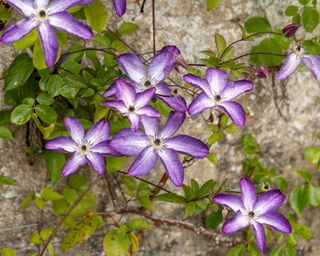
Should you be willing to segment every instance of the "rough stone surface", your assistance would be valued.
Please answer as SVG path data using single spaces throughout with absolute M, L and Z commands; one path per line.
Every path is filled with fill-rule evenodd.
M 250 110 L 253 116 L 241 133 L 251 132 L 255 136 L 262 149 L 260 154 L 266 165 L 275 167 L 290 180 L 292 187 L 298 180 L 294 171 L 308 166 L 303 160 L 304 147 L 312 145 L 320 146 L 320 142 L 315 140 L 318 129 L 318 121 L 320 117 L 320 99 L 319 86 L 308 72 L 298 72 L 285 84 L 276 83 L 276 88 L 286 87 L 287 99 L 276 99 L 272 86 L 270 81 L 256 81 L 256 90 L 250 95 L 241 99 Z M 274 0 L 224 0 L 220 6 L 210 12 L 205 11 L 205 1 L 189 0 L 190 1 L 172 0 L 168 1 L 156 1 L 157 48 L 167 44 L 175 44 L 181 49 L 187 62 L 199 62 L 199 51 L 214 48 L 214 34 L 218 32 L 224 35 L 229 43 L 241 37 L 239 26 L 249 17 L 256 15 L 266 15 L 274 27 L 281 27 L 289 23 L 289 19 L 282 12 L 286 6 L 299 2 L 295 0 L 286 1 Z M 34 223 L 38 212 L 35 208 L 24 212 L 20 211 L 20 204 L 29 191 L 41 187 L 45 178 L 43 163 L 35 160 L 35 165 L 30 165 L 24 150 L 26 146 L 26 127 L 13 128 L 15 140 L 11 142 L 0 140 L 0 173 L 16 178 L 18 185 L 14 187 L 0 187 L 0 203 L 2 211 L 0 218 L 0 247 L 11 246 L 17 249 L 18 255 L 27 255 L 33 247 L 27 244 L 27 237 L 36 227 L 7 231 L 3 229 Z M 164 228 L 153 228 L 142 241 L 137 255 L 149 256 L 154 255 L 166 256 L 175 255 L 226 255 L 227 248 L 188 231 L 166 227 Z M 221 181 L 227 177 L 236 188 L 241 168 L 242 155 L 240 140 L 242 133 L 233 136 L 228 136 L 220 143 L 214 145 L 213 149 L 217 154 L 219 162 L 215 168 L 205 160 L 200 161 L 186 171 L 186 183 L 193 177 L 202 182 L 210 178 Z M 151 1 L 147 1 L 144 14 L 140 14 L 138 5 L 130 4 L 127 13 L 123 19 L 137 23 L 140 31 L 126 40 L 140 53 L 152 51 Z M 303 215 L 304 222 L 312 227 L 314 238 L 307 242 L 302 243 L 301 255 L 315 255 L 320 250 L 320 246 L 317 242 L 319 235 L 319 210 L 314 209 Z M 64 255 L 101 255 L 101 247 L 102 235 L 99 234 L 84 244 L 69 251 Z M 0 72 L 6 69 L 16 54 L 12 47 L 0 45 Z M 156 215 L 179 219 L 182 213 L 180 208 L 155 204 Z M 184 128 L 184 132 L 200 138 L 207 137 L 202 131 L 201 120 L 193 117 Z M 110 204 L 109 200 L 102 196 L 106 189 L 105 185 L 100 185 L 95 191 L 102 197 L 99 207 Z M 287 119 L 281 117 L 275 106 L 275 102 L 281 103 L 288 102 L 288 108 L 281 108 Z M 236 54 L 245 53 L 249 48 L 249 44 L 243 43 L 236 47 Z M 150 179 L 157 181 L 161 176 L 162 171 L 157 170 L 150 175 Z M 111 28 L 122 20 L 112 15 L 110 23 Z M 111 11 L 111 1 L 104 1 Z M 1 108 L 6 107 L 0 103 Z M 53 240 L 54 244 L 59 240 Z

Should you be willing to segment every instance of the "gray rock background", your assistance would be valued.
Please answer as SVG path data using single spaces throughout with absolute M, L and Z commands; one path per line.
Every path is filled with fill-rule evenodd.
M 303 157 L 304 148 L 311 145 L 320 146 L 320 142 L 315 139 L 318 132 L 318 121 L 320 117 L 320 87 L 308 72 L 296 72 L 285 85 L 277 84 L 278 88 L 284 85 L 288 93 L 286 101 L 289 105 L 288 109 L 282 109 L 287 115 L 287 121 L 281 117 L 275 107 L 275 97 L 270 81 L 257 79 L 255 92 L 240 99 L 252 112 L 252 118 L 241 132 L 251 132 L 261 146 L 261 156 L 266 165 L 275 167 L 291 181 L 290 187 L 298 181 L 295 171 L 306 166 Z M 291 21 L 282 13 L 289 4 L 298 4 L 297 0 L 282 1 L 278 0 L 223 0 L 221 5 L 208 13 L 205 8 L 205 1 L 189 0 L 157 0 L 156 4 L 157 36 L 157 49 L 169 43 L 177 45 L 188 62 L 199 62 L 200 56 L 199 51 L 214 48 L 214 34 L 218 32 L 225 36 L 229 43 L 241 37 L 241 31 L 238 24 L 243 24 L 248 17 L 256 15 L 266 15 L 274 27 L 282 27 Z M 0 140 L 0 173 L 15 178 L 18 184 L 15 188 L 10 186 L 0 187 L 0 203 L 2 211 L 0 215 L 0 247 L 15 247 L 19 255 L 27 255 L 32 246 L 28 245 L 27 238 L 35 227 L 21 229 L 3 230 L 35 222 L 35 217 L 38 213 L 34 208 L 22 213 L 19 205 L 30 190 L 35 190 L 43 185 L 45 178 L 44 164 L 36 159 L 34 165 L 29 165 L 25 150 L 26 127 L 12 127 L 15 138 L 12 142 Z M 158 255 L 162 256 L 173 255 L 226 255 L 227 248 L 188 231 L 172 228 L 152 228 L 142 241 L 137 255 Z M 205 160 L 200 161 L 186 171 L 186 183 L 192 178 L 202 182 L 210 178 L 221 181 L 227 177 L 236 188 L 241 168 L 242 154 L 240 141 L 241 133 L 231 136 L 227 136 L 221 143 L 214 145 L 213 149 L 220 161 L 215 167 Z M 135 22 L 139 27 L 139 31 L 126 40 L 140 53 L 152 51 L 151 8 L 151 1 L 147 1 L 144 14 L 140 14 L 138 5 L 130 4 L 123 20 Z M 301 244 L 301 255 L 315 255 L 320 250 L 319 239 L 319 209 L 312 209 L 303 215 L 302 221 L 312 227 L 314 238 Z M 102 236 L 97 235 L 86 243 L 66 252 L 65 255 L 101 255 L 101 246 Z M 0 56 L 0 73 L 8 67 L 16 53 L 12 47 L 1 45 Z M 206 134 L 202 133 L 203 126 L 198 118 L 192 118 L 184 128 L 184 132 L 199 138 L 205 138 Z M 156 204 L 155 209 L 156 215 L 179 218 L 182 209 Z M 246 52 L 250 46 L 247 42 L 236 46 L 236 55 Z M 123 21 L 112 14 L 109 26 L 113 27 Z M 162 174 L 162 170 L 153 171 L 151 179 L 158 180 Z M 94 190 L 101 195 L 107 191 L 104 183 Z M 109 199 L 104 198 L 98 205 L 110 204 Z M 112 13 L 111 1 L 106 0 L 105 3 Z M 0 98 L 0 108 L 5 107 Z

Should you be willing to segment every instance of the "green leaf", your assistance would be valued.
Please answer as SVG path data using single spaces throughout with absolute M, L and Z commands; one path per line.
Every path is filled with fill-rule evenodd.
M 207 228 L 214 228 L 218 227 L 218 225 L 222 222 L 223 218 L 221 210 L 217 210 L 219 211 L 214 211 L 212 212 L 205 218 L 204 225 Z
M 183 184 L 182 186 L 185 196 L 186 200 L 189 201 L 195 199 L 196 195 L 192 188 Z
M 267 18 L 258 16 L 254 16 L 256 17 L 252 17 L 245 21 L 245 28 L 248 34 L 249 33 L 256 33 L 263 32 L 272 31 L 271 25 L 270 24 Z
M 299 13 L 295 14 L 292 18 L 292 23 L 299 24 L 301 23 L 301 17 Z
M 311 182 L 312 180 L 312 175 L 310 171 L 306 170 L 298 170 L 297 172 L 299 176 L 303 178 L 306 182 Z
M 319 206 L 320 204 L 320 187 L 316 187 L 312 185 L 310 185 L 309 190 L 310 204 L 315 207 Z
M 70 188 L 66 188 L 64 189 L 63 190 L 63 196 L 64 196 L 66 201 L 71 205 L 76 199 L 77 198 L 77 194 L 76 190 Z
M 1 256 L 16 256 L 15 251 L 14 253 L 14 249 L 10 248 L 2 248 L 1 251 Z
M 53 97 L 52 97 L 47 93 L 40 93 L 37 98 L 38 103 L 45 105 L 50 106 L 54 101 Z
M 31 107 L 28 105 L 23 104 L 18 106 L 12 111 L 11 116 L 11 122 L 18 125 L 22 125 L 26 123 L 30 120 L 32 112 L 32 107 Z
M 13 62 L 11 64 L 8 70 L 7 74 L 5 78 L 5 90 L 11 90 L 19 86 L 21 86 L 25 84 L 31 75 L 33 71 L 34 67 L 33 68 L 32 60 L 29 56 L 29 55 L 24 53 L 15 58 Z
M 16 185 L 16 181 L 15 180 L 3 175 L 0 175 L 0 185 Z
M 63 81 L 61 77 L 58 75 L 54 75 L 50 77 L 47 83 L 46 88 L 47 92 L 53 97 L 58 96 L 60 94 L 59 89 L 61 86 Z
M 119 35 L 121 36 L 135 32 L 137 29 L 138 28 L 136 24 L 131 22 L 126 22 L 122 23 L 118 29 Z
M 48 124 L 51 124 L 56 123 L 57 119 L 57 114 L 55 110 L 49 106 L 42 104 L 40 104 L 36 106 L 35 109 L 36 114 L 39 116 L 42 121 Z
M 288 6 L 286 10 L 285 9 L 285 14 L 288 16 L 295 16 L 293 15 L 297 14 L 298 10 L 299 10 L 297 6 Z
M 41 239 L 39 234 L 37 233 L 33 233 L 29 238 L 29 242 L 31 242 L 33 244 L 37 245 L 41 244 Z
M 133 218 L 132 220 L 131 218 L 128 224 L 128 227 L 131 229 L 148 229 L 149 227 L 149 225 L 144 219 L 140 218 Z
M 130 248 L 131 242 L 131 241 L 126 229 L 122 226 L 117 230 L 109 230 L 104 238 L 103 243 L 104 253 L 109 256 L 127 256 Z
M 63 197 L 60 193 L 54 191 L 52 187 L 46 187 L 42 189 L 40 193 L 42 199 L 46 201 L 54 201 L 60 199 L 64 198 Z
M 0 126 L 0 138 L 11 140 L 13 140 L 13 136 L 11 132 L 8 128 Z
M 208 145 L 210 145 L 214 144 L 214 143 L 219 141 L 225 136 L 224 132 L 215 132 L 209 137 L 208 141 Z
M 299 1 L 302 5 L 306 5 L 311 1 L 309 0 L 299 0 Z
M 197 205 L 196 202 L 192 201 L 191 201 L 186 204 L 183 218 L 184 219 L 191 216 L 195 213 L 197 209 Z
M 40 237 L 42 240 L 43 241 L 47 241 L 52 233 L 53 229 L 52 231 L 52 228 L 43 228 L 40 233 Z
M 36 40 L 33 50 L 33 65 L 36 69 L 40 70 L 45 69 L 47 69 L 47 66 L 46 66 L 44 53 L 43 53 L 41 45 L 40 40 Z
M 81 65 L 76 61 L 72 59 L 68 59 L 70 60 L 66 60 L 63 64 L 62 62 L 61 69 L 62 67 L 61 73 L 67 73 L 65 74 L 72 73 L 76 75 L 80 73 L 81 69 Z
M 38 37 L 38 31 L 37 29 L 33 29 L 32 31 L 25 36 L 19 40 L 13 43 L 14 47 L 18 48 L 17 49 L 22 51 L 23 50 L 30 47 L 34 44 Z
M 217 157 L 215 153 L 212 152 L 207 155 L 207 159 L 209 160 L 211 164 L 216 165 L 218 161 Z
M 93 28 L 96 32 L 100 33 L 104 31 L 107 25 L 108 21 L 108 13 L 103 3 L 99 0 L 94 1 L 88 5 L 84 6 L 84 12 L 86 16 L 89 26 Z
M 286 179 L 282 177 L 277 177 L 275 180 L 275 182 L 276 186 L 280 189 L 282 193 L 286 193 L 285 192 L 288 186 L 288 183 Z
M 228 251 L 227 256 L 240 256 L 244 254 L 245 250 L 245 245 L 243 244 L 239 244 L 241 245 L 237 245 L 233 247 Z
M 127 157 L 108 157 L 107 160 L 107 167 L 106 165 L 107 170 L 109 173 L 113 173 L 122 169 L 123 165 L 125 164 L 126 158 Z
M 315 8 L 309 7 L 304 7 L 302 11 L 302 22 L 303 26 L 307 32 L 313 32 L 314 29 L 318 26 L 319 22 L 319 14 Z
M 317 164 L 320 159 L 320 149 L 315 147 L 307 147 L 305 151 L 305 152 L 304 156 L 307 161 L 313 164 Z
M 34 202 L 37 208 L 38 207 L 39 209 L 43 209 L 44 207 L 45 201 L 44 200 L 40 198 L 36 198 L 34 201 Z
M 62 96 L 66 98 L 71 99 L 75 98 L 79 90 L 79 85 L 76 83 L 71 83 L 67 81 L 67 80 L 63 78 L 60 84 L 59 88 L 59 92 Z
M 208 12 L 209 11 L 216 7 L 220 4 L 222 0 L 206 0 L 207 8 Z
M 159 201 L 171 202 L 175 203 L 179 203 L 183 204 L 187 202 L 186 201 L 185 198 L 175 193 L 162 193 L 164 194 L 157 195 L 154 200 Z
M 77 173 L 70 175 L 68 178 L 68 184 L 73 188 L 77 190 L 79 190 L 87 184 L 87 180 L 86 176 L 82 175 L 78 173 Z
M 208 194 L 212 191 L 215 186 L 215 184 L 213 180 L 209 180 L 205 182 L 200 188 L 198 192 L 198 197 L 200 198 Z
M 310 198 L 309 196 L 309 192 L 307 187 L 303 185 L 299 185 L 295 187 L 294 188 L 290 193 L 290 197 L 289 201 L 292 208 L 298 215 L 300 215 L 309 203 Z
M 55 185 L 60 177 L 62 168 L 65 163 L 66 159 L 65 155 L 63 153 L 55 152 L 51 150 L 45 150 L 43 154 L 45 161 L 45 162 L 49 177 L 53 185 Z
M 34 198 L 35 196 L 35 192 L 33 191 L 29 192 L 28 194 L 23 201 L 20 207 L 21 207 L 22 210 L 26 210 Z
M 224 50 L 225 50 L 227 45 L 226 42 L 226 41 L 222 35 L 218 33 L 216 33 L 215 36 L 215 42 L 217 51 L 219 56 L 221 55 Z

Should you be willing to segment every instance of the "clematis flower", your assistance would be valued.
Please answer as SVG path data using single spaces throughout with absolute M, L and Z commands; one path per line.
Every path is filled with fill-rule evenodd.
M 70 14 L 66 10 L 76 5 L 82 5 L 87 4 L 93 0 L 53 0 L 50 4 L 48 0 L 21 1 L 23 0 L 7 0 L 5 1 L 22 14 L 27 17 L 10 26 L 5 30 L 0 39 L 0 42 L 4 44 L 8 44 L 19 40 L 37 27 L 40 40 L 45 57 L 46 64 L 48 68 L 52 67 L 55 63 L 57 58 L 59 45 L 57 40 L 56 33 L 54 28 L 76 35 L 84 39 L 89 40 L 94 36 L 91 30 L 88 26 L 77 20 Z
M 142 118 L 142 122 L 145 132 L 134 132 L 130 129 L 124 129 L 115 135 L 111 141 L 110 145 L 114 150 L 123 155 L 132 156 L 138 156 L 129 168 L 128 175 L 140 177 L 148 174 L 155 166 L 159 157 L 163 164 L 170 179 L 177 188 L 182 185 L 184 177 L 184 170 L 177 153 L 179 153 L 192 156 L 196 158 L 202 158 L 206 157 L 209 151 L 208 147 L 201 141 L 192 137 L 185 135 L 181 135 L 173 136 L 180 127 L 184 121 L 186 116 L 185 113 L 179 112 L 171 112 L 166 123 L 160 131 L 157 120 L 150 118 Z
M 172 108 L 177 111 L 181 112 L 185 112 L 187 109 L 186 102 L 183 97 L 179 96 L 174 96 L 171 91 L 167 84 L 162 81 L 169 75 L 175 65 L 174 54 L 172 51 L 165 51 L 157 54 L 151 61 L 148 67 L 148 70 L 146 70 L 142 60 L 137 55 L 129 53 L 120 55 L 117 60 L 121 69 L 127 74 L 129 78 L 134 84 L 137 92 L 141 92 L 146 90 L 150 88 L 156 88 L 155 96 L 163 101 Z M 111 85 L 108 89 L 104 94 L 105 98 L 111 96 L 116 92 L 115 85 Z
M 315 79 L 317 79 L 320 83 L 320 58 L 319 56 L 306 54 L 305 55 L 304 50 L 301 46 L 297 45 L 299 46 L 295 46 L 293 50 L 288 54 L 283 64 L 280 69 L 277 73 L 276 75 L 276 79 L 282 80 L 290 76 L 298 67 L 301 62 L 303 62 L 308 68 L 311 72 Z
M 232 100 L 241 94 L 252 90 L 253 86 L 252 82 L 248 80 L 228 81 L 228 74 L 224 71 L 212 68 L 208 68 L 206 72 L 206 79 L 204 79 L 192 74 L 188 74 L 184 76 L 184 80 L 188 83 L 202 90 L 202 92 L 194 99 L 189 107 L 189 115 L 195 115 L 209 108 L 213 108 L 217 107 L 221 111 L 225 113 L 237 126 L 243 127 L 245 123 L 246 119 L 245 112 L 242 106 L 238 103 Z
M 98 175 L 103 175 L 105 171 L 105 163 L 104 156 L 118 156 L 119 154 L 114 151 L 109 145 L 109 135 L 110 127 L 108 122 L 101 120 L 96 123 L 88 130 L 86 134 L 84 132 L 84 128 L 76 118 L 68 117 L 63 120 L 71 138 L 69 138 L 64 136 L 53 139 L 49 141 L 45 144 L 45 148 L 65 153 L 72 153 L 72 155 L 65 164 L 62 169 L 62 174 L 66 176 L 76 172 L 78 168 L 88 163 L 91 167 L 93 169 L 97 171 Z
M 131 124 L 132 130 L 137 131 L 140 125 L 141 117 L 160 118 L 161 116 L 159 112 L 152 107 L 148 105 L 155 93 L 155 89 L 151 88 L 140 93 L 136 93 L 135 89 L 132 85 L 128 83 L 123 79 L 118 78 L 115 83 L 116 84 L 118 93 L 116 93 L 118 100 L 112 100 L 102 103 L 103 106 L 112 108 L 118 110 L 122 115 L 127 116 Z
M 117 15 L 120 17 L 123 16 L 126 11 L 126 0 L 112 0 L 113 5 Z
M 241 196 L 222 194 L 216 195 L 212 200 L 216 203 L 229 207 L 236 212 L 235 216 L 225 222 L 222 228 L 223 233 L 230 234 L 235 232 L 250 225 L 252 228 L 256 243 L 261 253 L 263 253 L 266 247 L 266 236 L 263 224 L 285 234 L 291 233 L 292 229 L 290 224 L 284 216 L 276 211 L 282 204 L 286 197 L 277 189 L 264 192 L 257 196 L 255 187 L 249 180 L 242 178 L 240 181 L 240 186 Z

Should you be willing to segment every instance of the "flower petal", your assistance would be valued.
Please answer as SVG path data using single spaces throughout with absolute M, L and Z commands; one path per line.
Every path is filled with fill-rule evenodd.
M 137 131 L 139 130 L 140 122 L 141 121 L 139 115 L 138 115 L 134 113 L 130 113 L 128 116 L 128 118 L 130 122 L 132 130 L 136 132 Z
M 39 9 L 39 7 L 46 8 L 49 2 L 49 0 L 34 0 L 35 7 L 36 5 Z
M 125 82 L 126 81 L 122 79 L 118 79 L 115 81 L 117 88 L 117 98 L 123 101 L 127 107 L 132 106 L 134 106 L 136 96 L 136 92 L 134 87 L 130 84 Z
M 158 128 L 159 130 L 158 124 L 158 120 L 156 119 L 144 116 L 142 116 L 141 119 L 142 124 L 146 134 L 149 136 L 156 137 L 156 136 L 158 133 Z
M 188 83 L 189 84 L 193 85 L 195 87 L 200 89 L 208 95 L 212 95 L 212 93 L 210 87 L 210 86 L 207 80 L 192 74 L 188 74 L 183 76 L 184 81 Z
M 103 119 L 102 119 L 89 128 L 85 136 L 84 135 L 84 140 L 90 142 L 90 144 L 95 145 L 99 144 L 100 143 L 109 139 L 110 131 L 110 126 L 108 122 Z
M 240 81 L 229 82 L 223 91 L 221 95 L 221 96 L 223 99 L 223 100 L 227 101 L 231 100 L 235 98 L 241 94 L 252 90 L 254 87 L 252 82 L 248 80 L 238 80 Z
M 235 195 L 223 194 L 218 194 L 211 200 L 215 203 L 220 204 L 226 206 L 230 208 L 234 211 L 236 212 L 240 210 L 242 212 L 244 211 L 244 207 L 240 197 Z
M 86 158 L 91 168 L 97 171 L 98 175 L 101 176 L 104 174 L 105 170 L 105 159 L 103 155 L 96 153 L 91 152 L 86 155 Z
M 184 170 L 182 165 L 177 154 L 173 149 L 167 148 L 162 148 L 162 149 L 158 151 L 158 154 L 161 160 L 161 161 L 165 167 L 167 173 L 169 177 L 172 182 L 176 187 L 180 187 L 182 185 L 184 178 Z
M 8 4 L 18 11 L 26 16 L 32 16 L 30 15 L 34 14 L 35 10 L 32 5 L 33 4 L 26 2 L 28 1 L 16 0 L 6 0 L 7 5 Z
M 169 115 L 165 124 L 162 129 L 160 133 L 160 138 L 168 138 L 175 134 L 178 129 L 180 128 L 184 121 L 186 117 L 186 114 L 182 112 L 176 112 L 172 111 Z
M 188 111 L 191 116 L 198 114 L 209 108 L 214 107 L 215 105 L 212 99 L 209 98 L 206 93 L 202 92 L 193 100 L 189 107 Z
M 126 107 L 122 101 L 116 100 L 111 100 L 109 101 L 103 102 L 102 104 L 103 106 L 111 108 L 116 110 L 123 114 L 127 113 L 128 112 L 128 108 Z
M 320 58 L 319 56 L 311 55 L 304 55 L 303 60 L 304 64 L 308 67 L 315 79 L 317 79 L 320 83 Z
M 130 129 L 123 129 L 115 135 L 112 139 L 110 143 L 111 148 L 122 155 L 135 156 L 139 155 L 148 145 L 150 141 L 146 135 L 140 131 L 134 132 Z
M 35 19 L 28 18 L 30 19 L 23 19 L 17 22 L 17 23 L 10 26 L 4 31 L 0 39 L 0 42 L 4 44 L 8 44 L 19 40 L 23 37 L 29 33 L 38 25 L 38 21 Z
M 117 91 L 116 83 L 115 82 L 111 84 L 103 94 L 103 97 L 107 98 L 111 97 L 115 95 Z
M 146 106 L 135 111 L 138 115 L 144 116 L 152 118 L 161 118 L 161 116 L 160 114 L 157 110 L 152 107 L 147 105 L 148 106 Z
M 209 152 L 209 149 L 206 144 L 205 144 L 201 141 L 192 137 L 185 135 L 180 135 L 170 138 L 165 141 L 166 147 L 173 149 L 178 152 L 184 154 L 192 156 L 196 158 L 203 158 L 207 156 Z
M 132 80 L 138 84 L 141 84 L 146 78 L 146 74 L 144 65 L 141 59 L 137 55 L 133 54 L 121 54 L 117 59 L 118 63 L 120 67 L 129 77 Z
M 57 13 L 65 11 L 70 8 L 77 5 L 83 5 L 80 3 L 84 1 L 82 0 L 53 0 L 50 4 L 48 10 L 49 11 L 53 14 L 53 13 Z M 86 0 L 85 4 L 89 3 Z
M 249 212 L 253 210 L 254 209 L 254 205 L 257 199 L 256 193 L 256 189 L 254 185 L 248 180 L 244 178 L 241 178 L 240 183 L 241 198 L 244 206 L 247 211 Z
M 237 126 L 242 127 L 244 126 L 246 121 L 246 117 L 245 112 L 243 108 L 239 103 L 232 101 L 226 101 L 218 104 L 219 108 L 219 109 L 227 115 Z
M 75 142 L 79 144 L 82 142 L 84 135 L 84 129 L 80 122 L 74 117 L 67 117 L 64 119 L 64 123 L 67 130 L 71 137 Z
M 79 168 L 87 163 L 87 161 L 85 157 L 81 157 L 78 153 L 79 152 L 74 152 L 70 158 L 69 158 L 65 164 L 62 169 L 62 174 L 63 176 L 67 176 L 77 171 L 78 169 Z
M 254 221 L 250 224 L 252 224 L 252 228 L 253 232 L 256 242 L 258 248 L 261 253 L 263 253 L 266 247 L 266 236 L 264 228 L 261 224 L 255 221 Z
M 241 215 L 243 214 L 239 211 L 237 211 L 235 215 L 224 223 L 222 227 L 222 232 L 226 234 L 231 234 L 240 230 L 241 229 L 246 227 L 250 224 L 249 219 L 246 215 Z
M 206 72 L 206 78 L 209 84 L 211 91 L 214 95 L 218 94 L 220 95 L 227 85 L 228 81 L 228 76 L 226 72 L 218 69 L 212 68 L 208 68 Z
M 120 17 L 126 12 L 126 0 L 112 0 L 113 5 L 117 15 Z
M 271 227 L 280 232 L 288 234 L 292 232 L 292 228 L 289 222 L 282 214 L 274 212 L 270 212 L 260 216 L 255 220 L 261 224 L 265 224 Z
M 155 88 L 151 88 L 149 89 L 144 91 L 140 93 L 137 93 L 135 101 L 135 107 L 138 109 L 147 105 L 151 100 L 154 97 L 156 89 Z
M 257 215 L 262 215 L 268 212 L 272 212 L 278 209 L 281 205 L 287 196 L 283 195 L 279 189 L 275 189 L 277 190 L 273 190 L 261 193 L 258 197 L 256 202 L 254 206 L 254 211 L 255 211 Z
M 164 47 L 159 51 L 158 50 L 157 55 L 163 53 L 167 52 L 171 54 L 170 58 L 167 63 L 166 68 L 166 72 L 169 73 L 171 72 L 176 65 L 177 64 L 182 64 L 187 67 L 187 65 L 185 62 L 185 61 L 181 55 L 181 52 L 178 47 L 177 47 L 173 45 L 168 45 Z
M 96 153 L 101 154 L 107 156 L 105 155 L 112 156 L 122 156 L 110 147 L 110 141 L 104 141 L 90 148 L 90 150 L 94 153 Z
M 277 73 L 276 75 L 276 79 L 281 80 L 286 78 L 289 76 L 296 70 L 300 63 L 302 59 L 301 55 L 298 55 L 294 53 L 290 53 L 286 58 L 283 64 L 280 69 Z
M 158 157 L 153 148 L 151 147 L 146 147 L 138 156 L 132 164 L 128 171 L 128 175 L 130 176 L 134 176 L 138 177 L 147 175 L 152 169 L 156 164 Z
M 54 29 L 47 22 L 43 22 L 39 25 L 38 29 L 40 40 L 44 54 L 47 67 L 49 68 L 53 66 L 57 60 L 58 52 L 59 45 L 56 37 L 56 33 Z
M 168 67 L 171 65 L 172 56 L 172 52 L 165 52 L 157 55 L 152 59 L 148 67 L 148 79 L 151 80 L 153 85 L 156 85 L 167 77 L 171 71 Z
M 74 152 L 77 147 L 77 145 L 74 141 L 69 138 L 63 136 L 61 137 L 55 138 L 46 142 L 45 147 L 47 149 L 55 150 L 56 151 L 65 153 L 68 152 Z
M 93 36 L 93 33 L 90 27 L 83 23 L 77 20 L 70 14 L 66 12 L 59 12 L 61 13 L 56 13 L 49 16 L 49 23 L 53 26 L 61 30 L 77 36 L 82 38 L 86 40 L 91 40 Z

